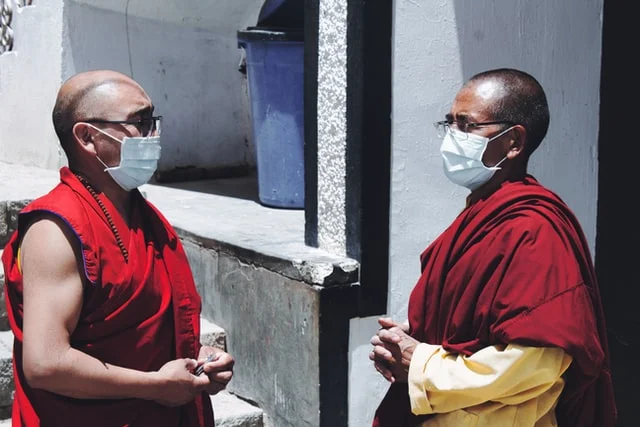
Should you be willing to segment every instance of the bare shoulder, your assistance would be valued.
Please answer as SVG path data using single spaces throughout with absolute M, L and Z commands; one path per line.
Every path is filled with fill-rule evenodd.
M 25 276 L 42 275 L 58 276 L 73 273 L 77 268 L 80 243 L 78 238 L 68 224 L 61 218 L 53 214 L 39 213 L 28 224 L 20 244 L 20 265 Z

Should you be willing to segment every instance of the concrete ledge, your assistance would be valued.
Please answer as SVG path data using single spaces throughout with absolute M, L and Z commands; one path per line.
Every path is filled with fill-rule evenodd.
M 254 176 L 229 179 L 214 179 L 162 185 L 150 184 L 142 186 L 141 190 L 148 200 L 158 207 L 177 230 L 181 237 L 197 241 L 200 245 L 235 256 L 244 262 L 265 268 L 292 279 L 319 286 L 351 285 L 359 280 L 359 263 L 347 257 L 339 257 L 319 249 L 306 246 L 304 242 L 304 211 L 272 208 L 266 207 L 257 202 L 257 184 Z M 4 244 L 15 227 L 18 212 L 29 200 L 47 193 L 59 182 L 59 171 L 8 164 L 0 162 L 0 243 Z
M 322 250 L 306 246 L 304 242 L 304 211 L 272 208 L 266 207 L 257 202 L 255 196 L 255 177 L 242 177 L 231 179 L 207 180 L 163 185 L 144 185 L 142 189 L 150 202 L 157 206 L 177 230 L 181 237 L 197 242 L 201 246 L 230 254 L 249 264 L 265 268 L 292 279 L 319 286 L 348 285 L 359 281 L 359 263 L 353 259 L 336 256 Z

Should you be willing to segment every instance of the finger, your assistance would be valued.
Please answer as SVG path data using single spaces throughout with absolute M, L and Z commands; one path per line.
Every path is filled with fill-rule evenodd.
M 379 359 L 379 358 L 375 351 L 369 352 L 369 358 L 374 362 L 374 366 L 377 371 L 386 379 L 391 382 L 395 381 L 394 380 L 393 373 L 389 366 L 390 361 L 385 359 Z
M 409 325 L 408 321 L 406 321 L 398 325 L 401 329 L 407 333 L 408 333 L 410 329 L 410 325 Z
M 374 335 L 371 339 L 370 342 L 373 346 L 380 345 L 382 345 L 382 341 L 380 339 L 378 335 Z
M 206 375 L 197 375 L 199 376 L 194 376 L 192 381 L 194 385 L 198 391 L 202 391 L 206 389 L 209 385 L 210 386 L 211 382 L 210 378 Z
M 397 325 L 397 321 L 396 323 L 392 318 L 388 317 L 382 317 L 384 318 L 379 318 L 378 321 L 379 325 L 383 328 L 389 328 Z
M 374 359 L 371 360 L 381 361 L 385 361 L 390 363 L 394 363 L 395 361 L 393 355 L 389 350 L 382 346 L 375 346 L 372 351 Z
M 231 357 L 227 355 L 226 357 L 222 357 L 212 362 L 205 364 L 206 372 L 232 370 L 235 363 L 235 360 Z
M 407 335 L 404 329 L 399 325 L 397 326 L 395 326 L 388 329 L 388 331 L 402 337 Z
M 379 331 L 377 335 L 382 342 L 383 343 L 389 343 L 396 344 L 400 342 L 401 338 L 396 332 L 389 330 L 388 330 L 383 329 Z
M 385 366 L 379 363 L 374 363 L 375 368 L 386 380 L 390 382 L 394 382 L 395 379 L 393 375 L 392 371 Z
M 211 385 L 207 390 L 209 394 L 216 394 L 226 388 L 226 384 L 215 383 L 215 382 L 211 384 Z
M 191 371 L 192 370 L 198 366 L 198 361 L 197 361 L 194 359 L 186 358 L 188 359 L 183 359 L 185 363 L 185 367 L 186 369 Z
M 198 360 L 199 363 L 205 363 L 209 360 L 214 360 L 215 356 L 216 358 L 215 354 L 211 353 L 207 354 L 201 354 L 199 359 Z
M 233 370 L 234 364 L 235 364 L 235 360 L 231 358 L 226 358 L 228 359 L 217 360 L 203 364 L 207 372 Z
M 225 385 L 231 381 L 233 374 L 233 372 L 229 371 L 224 371 L 220 372 L 216 372 L 209 376 L 211 380 L 211 381 L 222 384 L 226 384 Z
M 216 354 L 214 361 L 232 361 L 234 360 L 232 356 L 228 353 L 225 352 L 221 350 L 219 350 Z

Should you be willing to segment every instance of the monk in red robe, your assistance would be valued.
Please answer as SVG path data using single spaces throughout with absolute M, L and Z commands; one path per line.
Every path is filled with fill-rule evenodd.
M 232 376 L 233 358 L 224 351 L 200 344 L 200 300 L 183 247 L 171 224 L 136 190 L 153 176 L 160 153 L 160 117 L 153 117 L 154 106 L 145 91 L 131 78 L 113 71 L 93 71 L 75 75 L 61 86 L 53 112 L 54 127 L 70 164 L 60 170 L 60 182 L 51 192 L 31 202 L 20 214 L 18 228 L 4 250 L 2 259 L 6 274 L 5 294 L 10 324 L 15 337 L 13 359 L 15 387 L 12 421 L 14 426 L 54 426 L 207 427 L 215 425 L 210 396 L 225 388 Z
M 580 225 L 566 204 L 527 173 L 528 159 L 547 134 L 549 113 L 546 97 L 540 84 L 529 74 L 514 69 L 497 69 L 475 75 L 462 87 L 444 121 L 436 123 L 442 138 L 441 152 L 445 174 L 454 182 L 471 190 L 466 206 L 454 221 L 421 255 L 422 274 L 410 295 L 407 323 L 398 323 L 386 317 L 379 320 L 381 328 L 371 340 L 373 347 L 370 357 L 378 371 L 392 384 L 377 410 L 373 425 L 379 427 L 425 426 L 546 426 L 613 427 L 617 416 L 611 379 L 605 322 L 593 262 Z

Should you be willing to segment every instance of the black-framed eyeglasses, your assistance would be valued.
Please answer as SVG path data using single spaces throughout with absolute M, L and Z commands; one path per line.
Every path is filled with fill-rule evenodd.
M 136 127 L 142 136 L 148 136 L 153 134 L 160 135 L 161 131 L 161 126 L 162 116 L 154 116 L 152 117 L 146 117 L 138 119 L 124 120 L 114 120 L 94 119 L 78 120 L 81 122 L 92 123 L 115 124 L 128 124 Z
M 433 123 L 437 131 L 437 135 L 441 138 L 445 136 L 448 131 L 452 126 L 456 129 L 466 134 L 476 128 L 493 125 L 502 124 L 513 126 L 514 124 L 513 122 L 501 120 L 496 121 L 478 122 L 458 122 L 454 120 L 444 120 Z

